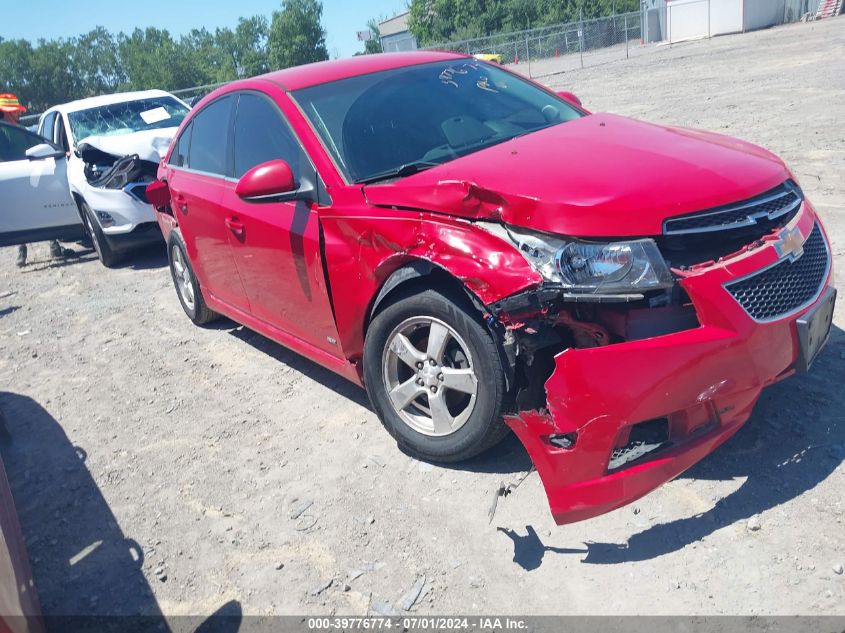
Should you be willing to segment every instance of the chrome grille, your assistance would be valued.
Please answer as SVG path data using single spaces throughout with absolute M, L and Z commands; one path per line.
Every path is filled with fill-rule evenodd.
M 795 259 L 783 258 L 774 265 L 740 280 L 728 283 L 725 287 L 751 317 L 757 321 L 768 321 L 783 317 L 802 309 L 814 301 L 819 295 L 829 270 L 830 256 L 825 239 L 817 223 L 803 246 L 803 253 Z
M 717 209 L 670 218 L 664 221 L 663 232 L 665 236 L 679 236 L 742 229 L 760 224 L 765 225 L 777 220 L 788 222 L 800 206 L 803 199 L 800 189 L 792 181 L 787 181 L 778 187 L 752 199 Z

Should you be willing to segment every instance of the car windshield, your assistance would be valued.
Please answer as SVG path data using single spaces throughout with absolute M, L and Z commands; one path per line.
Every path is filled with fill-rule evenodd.
M 168 96 L 161 96 L 106 105 L 68 113 L 69 124 L 75 141 L 97 135 L 118 135 L 159 128 L 178 127 L 190 110 L 175 98 Z
M 583 114 L 560 98 L 499 68 L 471 59 L 423 64 L 343 79 L 294 91 L 293 95 L 349 182 L 370 182 L 404 176 L 531 132 L 578 118 Z

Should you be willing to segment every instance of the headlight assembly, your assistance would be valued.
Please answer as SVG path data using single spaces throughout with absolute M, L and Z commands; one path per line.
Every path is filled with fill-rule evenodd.
M 515 230 L 514 228 L 484 223 L 485 229 L 513 243 L 533 268 L 549 283 L 557 284 L 572 293 L 620 294 L 670 288 L 674 285 L 672 276 L 654 241 L 650 239 L 612 242 L 590 242 L 572 239 L 562 239 L 552 236 Z

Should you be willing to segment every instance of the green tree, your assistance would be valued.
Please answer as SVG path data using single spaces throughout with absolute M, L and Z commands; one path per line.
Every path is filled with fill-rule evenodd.
M 15 40 L 5 40 L 0 37 L 0 92 L 13 92 L 20 98 L 22 103 L 30 109 L 38 107 L 33 101 L 29 89 L 30 82 L 33 77 L 31 69 L 33 51 L 31 43 L 23 39 Z
M 364 42 L 364 54 L 370 54 L 381 53 L 383 51 L 380 39 L 380 34 L 379 21 L 373 17 L 367 23 L 371 35 L 371 39 Z
M 239 77 L 250 77 L 264 73 L 269 70 L 267 47 L 269 28 L 267 19 L 262 16 L 256 16 L 246 19 L 241 17 L 235 30 L 225 28 L 216 30 L 215 44 L 225 56 L 232 75 L 219 80 L 233 79 Z
M 440 44 L 453 40 L 458 40 L 560 23 L 577 21 L 581 16 L 586 19 L 639 10 L 639 0 L 410 0 L 409 28 L 422 45 Z
M 71 59 L 72 66 L 81 79 L 82 94 L 77 96 L 90 96 L 114 92 L 118 90 L 127 80 L 120 57 L 117 39 L 101 25 L 91 31 L 76 38 L 73 44 Z
M 325 41 L 326 32 L 321 23 L 322 3 L 317 0 L 283 0 L 281 11 L 273 12 L 268 41 L 268 55 L 271 68 L 278 69 L 329 59 Z
M 122 33 L 117 37 L 120 56 L 128 79 L 122 88 L 137 90 L 158 87 L 168 89 L 177 89 L 200 85 L 207 76 L 199 66 L 191 48 L 197 45 L 197 37 L 186 36 L 179 42 L 175 41 L 167 30 L 150 27 L 144 30 L 136 29 L 128 36 Z
M 53 104 L 75 99 L 85 94 L 85 87 L 78 71 L 74 66 L 72 57 L 76 41 L 59 38 L 55 40 L 39 40 L 32 52 L 30 71 L 31 74 L 26 97 L 32 104 L 34 111 L 41 111 Z

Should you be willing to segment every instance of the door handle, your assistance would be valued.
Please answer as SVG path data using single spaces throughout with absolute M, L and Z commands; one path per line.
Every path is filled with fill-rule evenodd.
M 235 218 L 225 218 L 225 223 L 226 227 L 230 230 L 237 236 L 243 235 L 244 231 L 244 225 L 240 221 Z

